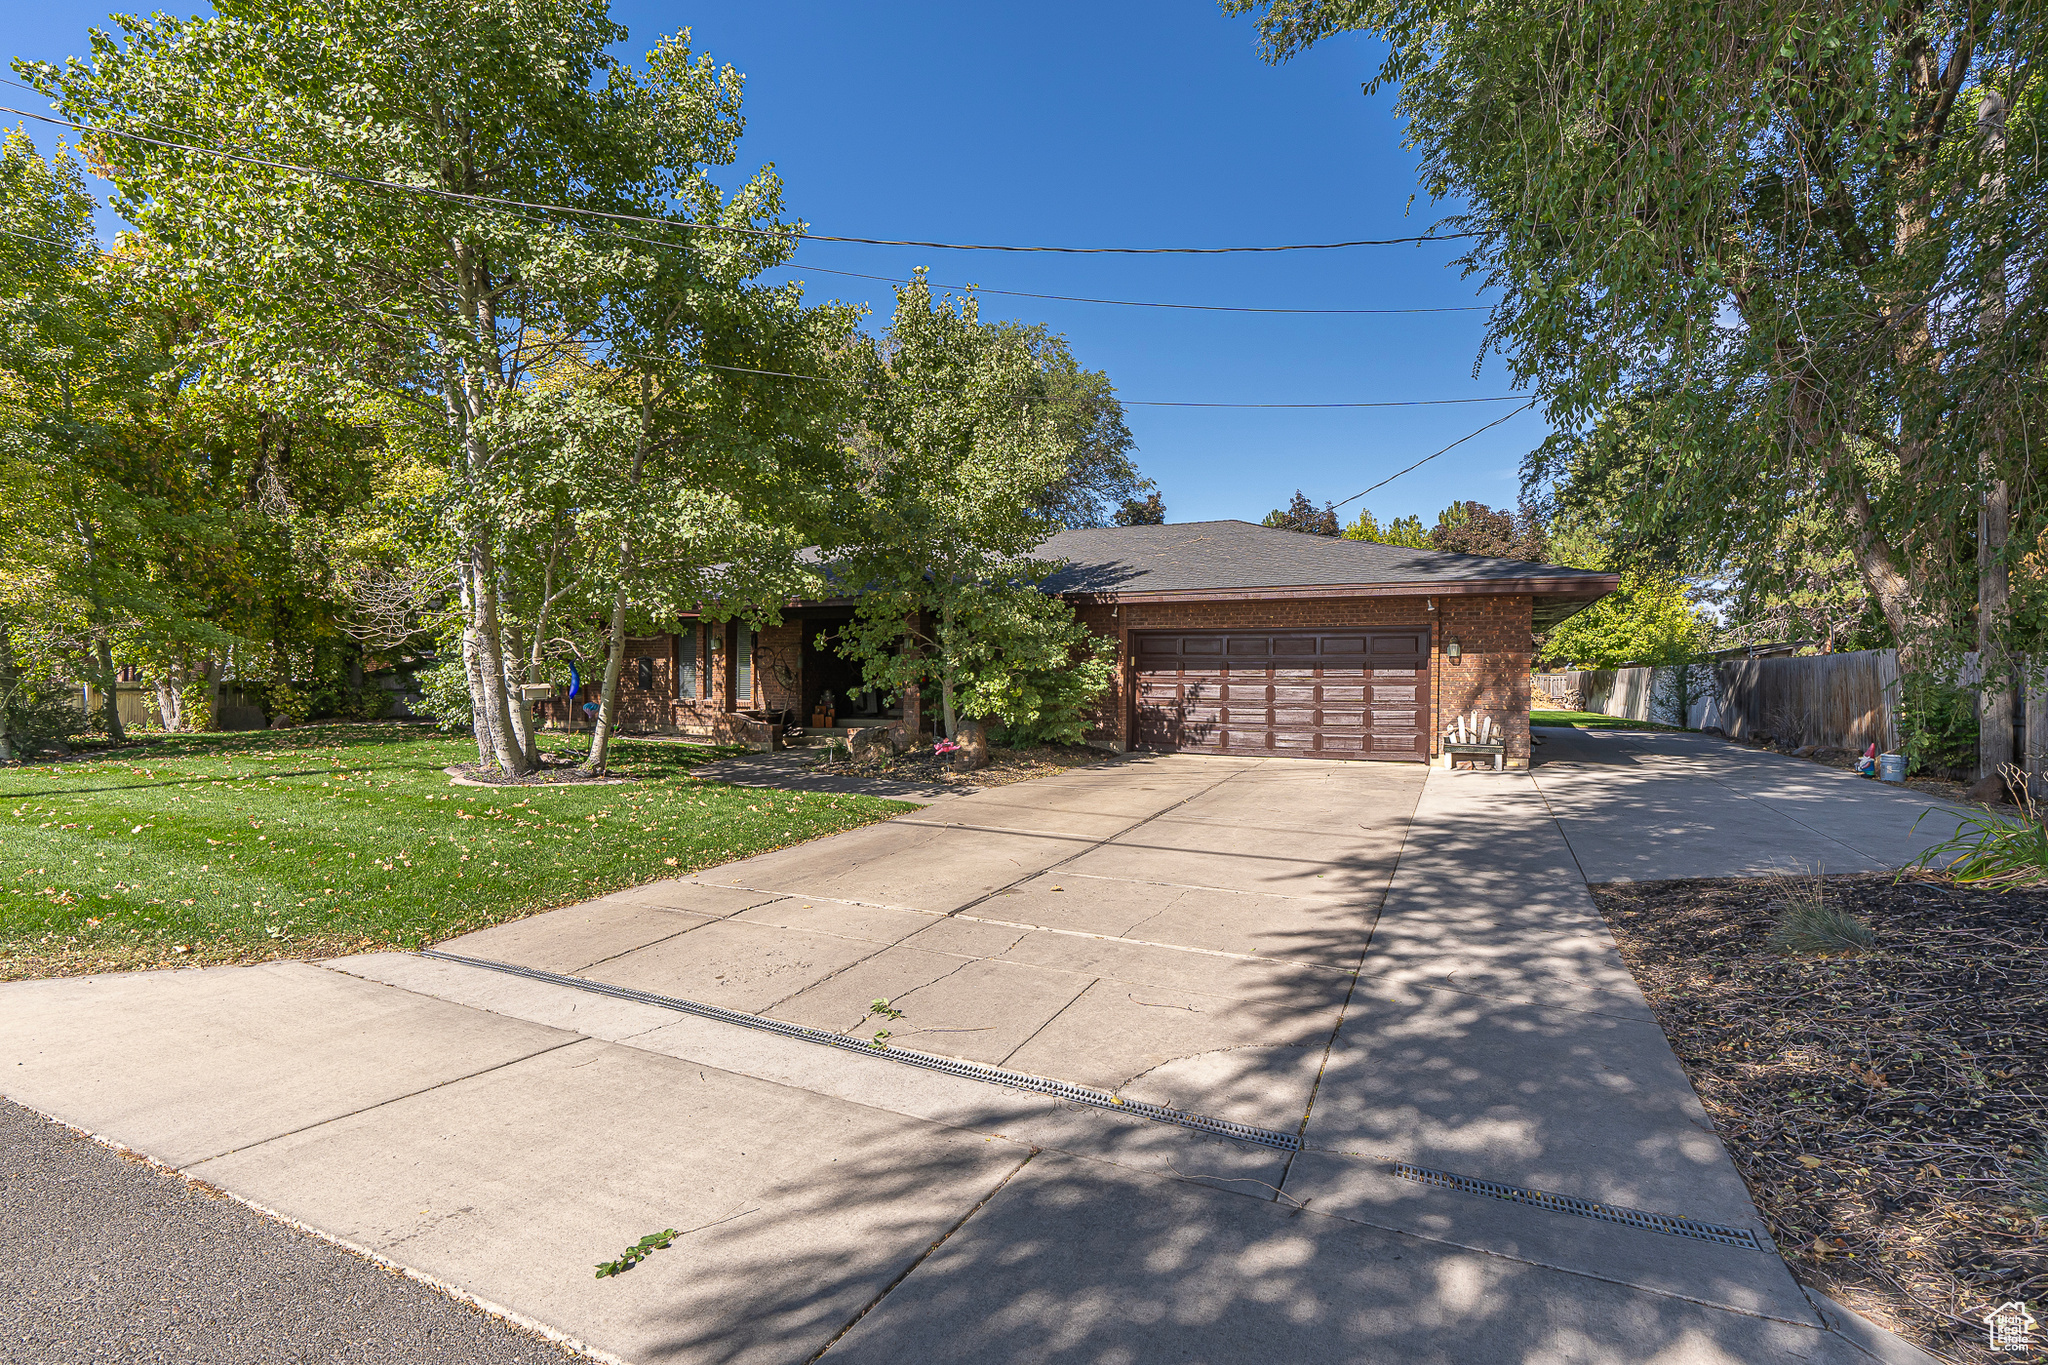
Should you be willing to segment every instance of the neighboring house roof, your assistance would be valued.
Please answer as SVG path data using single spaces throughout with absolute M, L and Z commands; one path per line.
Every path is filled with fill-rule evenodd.
M 1073 596 L 1157 600 L 1263 599 L 1343 595 L 1400 595 L 1526 592 L 1536 598 L 1536 630 L 1545 629 L 1618 586 L 1617 576 L 1591 570 L 1358 541 L 1271 528 L 1239 520 L 1217 521 L 1063 531 L 1043 543 L 1035 553 L 1040 558 L 1067 561 L 1042 584 L 1047 591 Z

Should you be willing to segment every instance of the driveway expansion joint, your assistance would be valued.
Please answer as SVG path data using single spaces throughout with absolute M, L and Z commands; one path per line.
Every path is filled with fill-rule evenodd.
M 1211 1135 L 1290 1152 L 1300 1150 L 1300 1136 L 1139 1101 L 1069 1082 L 891 1046 L 880 1046 L 844 1034 L 770 1017 L 542 970 L 428 949 L 414 955 L 425 960 L 444 961 L 548 984 L 571 987 L 633 1003 L 644 1004 L 837 1049 L 841 1051 L 1079 1103 L 1110 1112 L 1126 1114 Z M 573 1042 L 588 1041 L 580 1034 Z

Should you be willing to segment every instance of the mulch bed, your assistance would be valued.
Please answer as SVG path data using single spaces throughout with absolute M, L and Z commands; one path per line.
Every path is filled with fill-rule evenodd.
M 952 755 L 936 755 L 927 747 L 904 755 L 878 754 L 867 756 L 858 761 L 819 762 L 814 769 L 820 773 L 954 784 L 977 788 L 994 787 L 1040 778 L 1078 767 L 1090 766 L 1115 759 L 1117 755 L 1101 749 L 1075 745 L 1045 745 L 1018 749 L 991 747 L 987 767 L 965 770 Z
M 1797 878 L 1618 883 L 1592 888 L 1621 949 L 1795 1274 L 1946 1360 L 1994 1363 L 2017 1358 L 1988 1351 L 1982 1314 L 2007 1301 L 2048 1301 L 2048 891 L 1977 891 L 1932 877 L 1824 877 L 1827 900 L 1862 917 L 1876 932 L 1876 949 L 1854 956 L 1785 956 L 1765 946 L 1782 902 Z
M 615 784 L 629 779 L 615 772 L 589 773 L 577 766 L 585 755 L 567 754 L 542 754 L 540 767 L 534 772 L 520 776 L 509 776 L 498 769 L 473 762 L 454 765 L 443 770 L 467 785 L 499 787 L 556 786 L 578 784 Z

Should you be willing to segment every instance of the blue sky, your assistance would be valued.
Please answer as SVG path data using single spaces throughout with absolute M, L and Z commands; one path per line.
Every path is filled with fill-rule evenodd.
M 1279 68 L 1260 60 L 1252 26 L 1201 0 L 950 4 L 793 1 L 779 5 L 615 3 L 614 14 L 634 35 L 621 55 L 635 58 L 662 35 L 691 27 L 696 47 L 745 72 L 748 127 L 738 171 L 771 161 L 784 179 L 787 207 L 822 233 L 959 241 L 1089 245 L 1245 245 L 1424 233 L 1444 210 L 1418 200 L 1414 160 L 1386 93 L 1366 98 L 1359 88 L 1379 63 L 1376 43 L 1341 37 Z M 1124 399 L 1296 403 L 1485 397 L 1510 392 L 1496 357 L 1474 375 L 1484 312 L 1278 317 L 1116 307 L 986 295 L 982 316 L 1041 322 L 1066 335 L 1084 366 L 1106 370 Z M 923 263 L 936 283 L 1130 299 L 1281 308 L 1453 308 L 1485 303 L 1441 244 L 1227 257 L 1055 257 L 806 244 L 792 272 L 812 296 L 891 305 L 889 285 L 813 272 L 828 268 L 899 277 Z M 1261 516 L 1300 488 L 1318 501 L 1343 499 L 1513 408 L 1513 404 L 1325 411 L 1130 407 L 1141 468 L 1161 485 L 1172 521 Z M 1513 503 L 1521 457 L 1546 434 L 1539 414 L 1526 413 L 1376 492 L 1367 502 L 1379 516 L 1434 513 L 1455 498 Z M 107 10 L 59 2 L 18 8 L 6 32 L 11 55 L 55 60 L 87 50 L 86 32 Z

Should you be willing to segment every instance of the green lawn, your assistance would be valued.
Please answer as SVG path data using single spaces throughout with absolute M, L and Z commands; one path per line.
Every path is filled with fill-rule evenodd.
M 909 808 L 877 798 L 739 788 L 693 778 L 692 767 L 739 751 L 669 743 L 618 741 L 612 770 L 638 779 L 624 784 L 494 789 L 452 786 L 442 767 L 475 758 L 474 744 L 403 724 L 374 722 L 227 735 L 175 736 L 62 762 L 0 766 L 0 815 L 10 836 L 0 846 L 0 980 L 78 972 L 321 955 L 421 942 L 862 825 Z
M 1532 710 L 1530 714 L 1530 724 L 1540 726 L 1566 726 L 1576 728 L 1613 728 L 1643 730 L 1672 731 L 1680 728 L 1662 724 L 1614 717 L 1602 714 L 1578 711 Z

